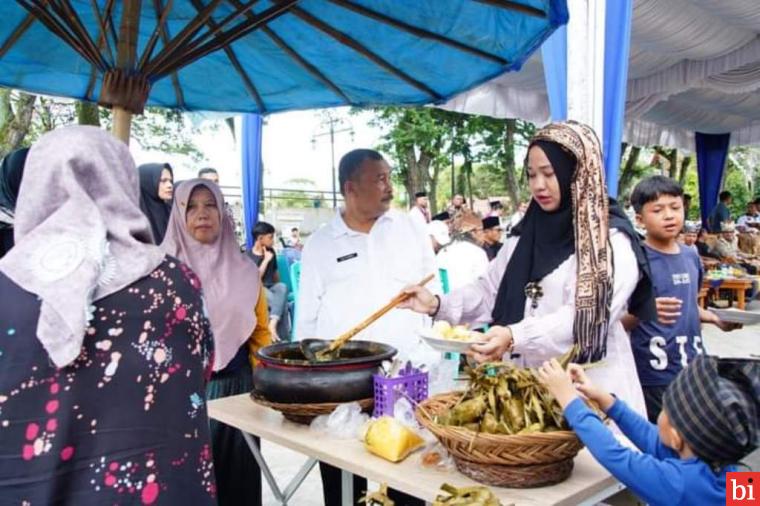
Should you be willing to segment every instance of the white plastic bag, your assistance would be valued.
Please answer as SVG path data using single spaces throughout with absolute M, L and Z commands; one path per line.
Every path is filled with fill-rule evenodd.
M 403 424 L 411 428 L 415 429 L 419 426 L 415 417 L 413 404 L 405 397 L 401 397 L 395 402 L 394 406 L 393 417 Z
M 340 404 L 330 415 L 322 415 L 315 418 L 310 425 L 310 429 L 341 439 L 355 439 L 359 436 L 364 425 L 369 419 L 368 415 L 362 412 L 361 406 L 356 402 Z

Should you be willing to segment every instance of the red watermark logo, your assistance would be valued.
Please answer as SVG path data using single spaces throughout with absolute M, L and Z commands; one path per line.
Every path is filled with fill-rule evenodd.
M 726 506 L 741 506 L 760 505 L 760 472 L 728 472 L 726 479 Z

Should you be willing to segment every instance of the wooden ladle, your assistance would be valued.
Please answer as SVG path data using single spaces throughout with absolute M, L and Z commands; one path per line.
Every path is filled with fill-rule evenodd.
M 301 341 L 300 346 L 303 354 L 309 362 L 324 362 L 338 358 L 340 349 L 346 342 L 359 333 L 402 302 L 409 298 L 408 294 L 402 291 L 386 304 L 363 321 L 335 339 L 326 346 L 324 340 L 316 339 L 306 339 Z M 424 286 L 434 278 L 434 274 L 430 274 L 417 284 L 417 286 Z

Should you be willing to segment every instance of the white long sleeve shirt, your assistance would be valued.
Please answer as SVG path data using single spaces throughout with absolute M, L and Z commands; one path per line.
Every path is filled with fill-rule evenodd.
M 351 230 L 345 223 L 340 212 L 325 226 L 314 232 L 305 245 L 301 259 L 301 273 L 295 333 L 297 339 L 317 338 L 332 339 L 351 328 L 388 302 L 406 285 L 416 283 L 429 274 L 438 274 L 432 245 L 424 227 L 404 213 L 392 209 L 377 220 L 368 234 Z M 420 344 L 418 330 L 430 325 L 430 318 L 407 310 L 394 309 L 359 334 L 356 339 L 377 341 L 392 345 L 398 349 L 401 355 L 410 356 Z M 434 291 L 440 291 L 437 277 L 426 286 Z
M 539 282 L 544 292 L 535 310 L 527 298 L 524 319 L 518 323 L 509 325 L 514 339 L 513 353 L 521 355 L 516 363 L 528 367 L 534 367 L 549 359 L 564 354 L 573 346 L 573 323 L 575 312 L 574 301 L 577 263 L 574 253 Z M 588 376 L 600 387 L 614 393 L 640 414 L 645 414 L 645 405 L 628 335 L 619 319 L 627 312 L 628 301 L 640 279 L 636 259 L 627 236 L 614 229 L 609 232 L 614 264 L 614 281 L 607 346 L 607 355 L 599 366 L 589 369 Z M 441 306 L 435 318 L 455 323 L 477 323 L 490 320 L 501 280 L 518 241 L 517 237 L 508 239 L 497 256 L 490 264 L 486 274 L 473 283 L 442 297 Z
M 475 281 L 487 271 L 489 264 L 488 256 L 484 249 L 468 241 L 458 240 L 441 249 L 436 256 L 437 263 L 440 268 L 446 269 L 448 275 L 449 287 L 451 291 L 455 290 Z
M 413 206 L 410 210 L 408 214 L 411 218 L 415 220 L 423 226 L 430 222 L 429 212 L 426 210 L 424 210 L 418 206 Z

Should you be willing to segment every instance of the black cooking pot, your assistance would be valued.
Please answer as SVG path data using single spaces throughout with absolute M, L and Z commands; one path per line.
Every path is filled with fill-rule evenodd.
M 397 349 L 385 344 L 366 341 L 349 341 L 341 347 L 339 359 L 324 362 L 312 363 L 305 359 L 298 342 L 280 343 L 265 347 L 257 351 L 255 355 L 259 362 L 254 369 L 254 392 L 268 401 L 279 403 L 331 403 L 350 402 L 373 397 L 373 374 L 377 373 L 382 362 L 391 358 L 397 353 Z

